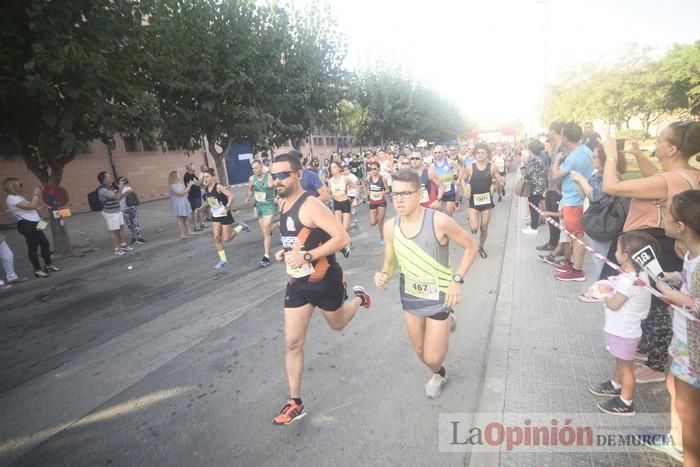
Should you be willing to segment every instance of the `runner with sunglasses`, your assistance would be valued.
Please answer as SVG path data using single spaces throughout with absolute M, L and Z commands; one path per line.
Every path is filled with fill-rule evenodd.
M 371 299 L 363 287 L 357 286 L 353 287 L 353 297 L 347 300 L 346 287 L 341 268 L 334 255 L 351 241 L 347 231 L 321 201 L 311 196 L 302 189 L 300 182 L 302 167 L 299 159 L 289 154 L 283 154 L 277 157 L 271 168 L 276 194 L 283 200 L 281 208 L 280 229 L 283 249 L 274 254 L 277 261 L 286 263 L 288 279 L 284 307 L 284 328 L 286 348 L 286 366 L 289 388 L 289 397 L 279 414 L 271 422 L 276 425 L 290 424 L 306 415 L 301 396 L 301 384 L 304 366 L 304 342 L 311 317 L 316 307 L 322 308 L 325 319 L 333 330 L 340 331 L 351 321 L 361 306 L 367 309 L 371 306 Z
M 460 179 L 465 195 L 469 200 L 469 212 L 468 219 L 472 235 L 480 231 L 479 246 L 479 254 L 484 260 L 488 256 L 484 248 L 488 233 L 491 210 L 495 206 L 493 202 L 491 188 L 495 182 L 499 188 L 505 183 L 505 179 L 501 176 L 497 166 L 489 162 L 490 148 L 485 144 L 478 144 L 475 151 L 476 161 L 470 166 L 464 167 Z
M 447 380 L 446 372 L 443 364 L 447 353 L 451 322 L 450 318 L 461 297 L 460 287 L 464 282 L 463 278 L 472 264 L 477 254 L 477 243 L 452 218 L 438 211 L 422 207 L 420 203 L 421 181 L 415 170 L 401 170 L 395 175 L 391 197 L 397 213 L 395 218 L 386 223 L 384 237 L 386 241 L 382 269 L 375 274 L 375 285 L 379 288 L 384 288 L 398 267 L 400 271 L 400 296 L 409 338 L 419 359 L 433 372 L 425 387 L 426 396 L 433 399 L 438 397 Z M 450 266 L 450 240 L 465 249 L 454 275 Z
M 379 245 L 384 245 L 383 233 L 383 229 L 387 204 L 386 197 L 387 187 L 387 183 L 383 175 L 380 174 L 380 164 L 376 161 L 368 163 L 368 175 L 366 181 L 366 191 L 369 201 L 369 222 L 370 226 L 378 225 L 380 237 Z
M 456 195 L 455 178 L 459 171 L 457 167 L 452 160 L 445 157 L 445 151 L 442 145 L 438 145 L 433 148 L 434 164 L 433 169 L 439 178 L 441 182 L 438 188 L 438 192 L 437 199 L 441 202 L 442 210 L 451 217 L 455 210 Z

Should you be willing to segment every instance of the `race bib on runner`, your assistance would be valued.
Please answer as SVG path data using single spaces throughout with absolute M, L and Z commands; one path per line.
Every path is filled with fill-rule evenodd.
M 265 192 L 256 191 L 254 194 L 256 202 L 265 202 L 267 198 L 267 193 Z
M 436 277 L 424 277 L 420 278 L 408 273 L 404 273 L 404 281 L 405 287 L 404 292 L 415 297 L 428 300 L 439 300 L 439 291 L 438 282 Z
M 420 203 L 423 204 L 427 203 L 429 200 L 429 194 L 425 187 L 422 187 L 421 192 L 421 194 Z
M 487 192 L 487 193 L 478 194 L 474 194 L 474 203 L 473 201 L 474 206 L 480 206 L 487 205 L 491 204 L 491 194 Z
M 225 217 L 227 214 L 227 210 L 225 206 L 222 206 L 218 199 L 211 197 L 207 198 L 208 203 L 212 210 L 212 217 Z
M 307 263 L 302 266 L 297 268 L 292 268 L 287 264 L 287 273 L 290 277 L 295 278 L 301 278 L 306 277 L 310 275 L 316 271 L 311 263 Z
M 383 192 L 373 191 L 371 191 L 370 194 L 370 199 L 373 201 L 379 201 L 383 199 L 385 197 L 384 196 Z
M 452 191 L 453 185 L 451 182 L 444 182 L 443 185 L 444 189 L 444 193 L 448 193 Z

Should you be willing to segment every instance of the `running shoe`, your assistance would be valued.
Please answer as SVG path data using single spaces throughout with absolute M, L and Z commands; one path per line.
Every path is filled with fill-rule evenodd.
M 132 238 L 130 244 L 131 242 L 131 246 L 132 245 L 136 243 L 136 238 Z
M 385 244 L 384 240 L 382 238 L 379 242 L 380 247 L 381 246 L 384 246 Z
M 122 256 L 126 254 L 126 253 L 122 248 L 118 248 L 114 250 L 114 254 L 118 256 Z
M 556 257 L 550 254 L 548 255 L 537 255 L 538 259 L 543 262 L 547 264 L 553 265 L 557 265 L 559 264 L 557 261 Z
M 657 433 L 645 431 L 641 431 L 633 434 L 642 442 L 643 445 L 668 456 L 681 463 L 683 463 L 683 450 L 675 446 L 672 437 L 670 433 Z
M 615 397 L 602 402 L 599 402 L 596 404 L 598 409 L 603 412 L 613 415 L 624 416 L 633 416 L 636 414 L 633 402 L 629 405 L 623 402 L 619 396 L 615 396 Z
M 294 400 L 290 399 L 283 407 L 280 412 L 277 416 L 273 418 L 272 423 L 275 425 L 288 425 L 302 418 L 306 415 L 303 404 L 297 404 Z
M 371 305 L 371 296 L 367 292 L 364 287 L 360 286 L 354 286 L 352 290 L 353 290 L 354 295 L 360 297 L 362 301 L 362 306 L 369 309 Z
M 582 270 L 577 271 L 572 268 L 568 271 L 564 272 L 560 272 L 554 276 L 555 279 L 561 281 L 573 281 L 582 282 L 586 280 L 586 276 Z
M 615 389 L 609 379 L 608 380 L 596 386 L 590 386 L 589 390 L 593 395 L 605 397 L 613 397 L 621 395 L 621 388 Z
M 140 237 L 136 239 L 136 244 L 144 244 L 148 242 L 144 239 Z
M 538 230 L 536 229 L 532 229 L 531 226 L 528 226 L 520 231 L 526 235 L 536 235 L 538 234 Z
M 596 303 L 603 302 L 603 299 L 596 297 L 594 297 L 590 295 L 586 292 L 579 295 L 578 294 L 578 299 L 583 302 L 586 303 Z
M 572 264 L 567 261 L 562 261 L 564 262 L 559 262 L 555 263 L 554 268 L 554 270 L 561 273 L 563 272 L 567 272 L 572 270 Z
M 52 264 L 46 264 L 44 268 L 45 271 L 48 272 L 58 272 L 62 270 L 56 266 Z
M 350 256 L 350 252 L 351 250 L 350 245 L 346 245 L 341 251 L 342 255 L 346 258 L 347 258 Z
M 12 284 L 25 282 L 29 280 L 29 278 L 24 276 L 18 276 L 20 277 L 16 277 L 13 279 L 8 281 L 9 284 Z
M 635 366 L 634 371 L 635 379 L 637 384 L 642 384 L 663 382 L 666 380 L 666 376 L 664 372 L 654 370 L 648 366 L 643 364 L 639 364 Z
M 243 222 L 238 222 L 238 225 L 240 225 L 243 231 L 248 232 L 250 232 L 250 228 L 249 225 Z
M 228 261 L 223 261 L 219 260 L 213 268 L 218 270 L 223 268 L 228 265 Z
M 270 261 L 269 258 L 264 256 L 259 262 L 258 264 L 262 267 L 267 267 L 270 265 Z
M 481 258 L 485 259 L 489 256 L 488 255 L 483 247 L 479 247 L 479 256 L 480 254 Z
M 124 243 L 120 245 L 120 249 L 124 251 L 133 251 L 134 249 L 134 248 L 130 246 L 125 243 Z
M 538 251 L 551 251 L 555 249 L 556 247 L 557 246 L 553 246 L 548 243 L 545 243 L 545 244 L 537 246 L 536 249 Z
M 4 283 L 0 284 L 0 290 L 3 290 L 8 289 L 13 287 L 13 285 L 9 283 Z
M 435 399 L 440 396 L 442 388 L 447 382 L 447 376 L 444 377 L 437 373 L 433 373 L 432 377 L 428 381 L 425 386 L 425 393 L 428 398 Z

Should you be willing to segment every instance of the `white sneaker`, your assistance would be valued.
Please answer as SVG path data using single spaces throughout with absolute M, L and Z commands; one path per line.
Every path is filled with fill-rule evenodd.
M 536 235 L 538 234 L 538 230 L 537 229 L 533 229 L 529 226 L 521 230 L 522 233 L 526 235 Z
M 442 387 L 446 384 L 447 380 L 447 376 L 443 377 L 437 373 L 433 373 L 432 377 L 428 381 L 425 386 L 425 393 L 428 398 L 435 399 L 440 396 Z
M 126 253 L 123 249 L 119 248 L 114 250 L 114 254 L 118 256 L 122 256 L 126 254 Z
M 221 269 L 228 265 L 228 261 L 223 261 L 219 260 L 214 267 L 214 269 Z

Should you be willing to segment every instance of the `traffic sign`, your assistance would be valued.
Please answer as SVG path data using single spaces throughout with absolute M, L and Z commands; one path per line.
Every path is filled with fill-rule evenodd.
M 68 192 L 62 187 L 58 185 L 46 185 L 42 191 L 42 199 L 45 204 L 50 207 L 54 209 L 60 208 L 64 206 L 68 203 L 69 197 Z

